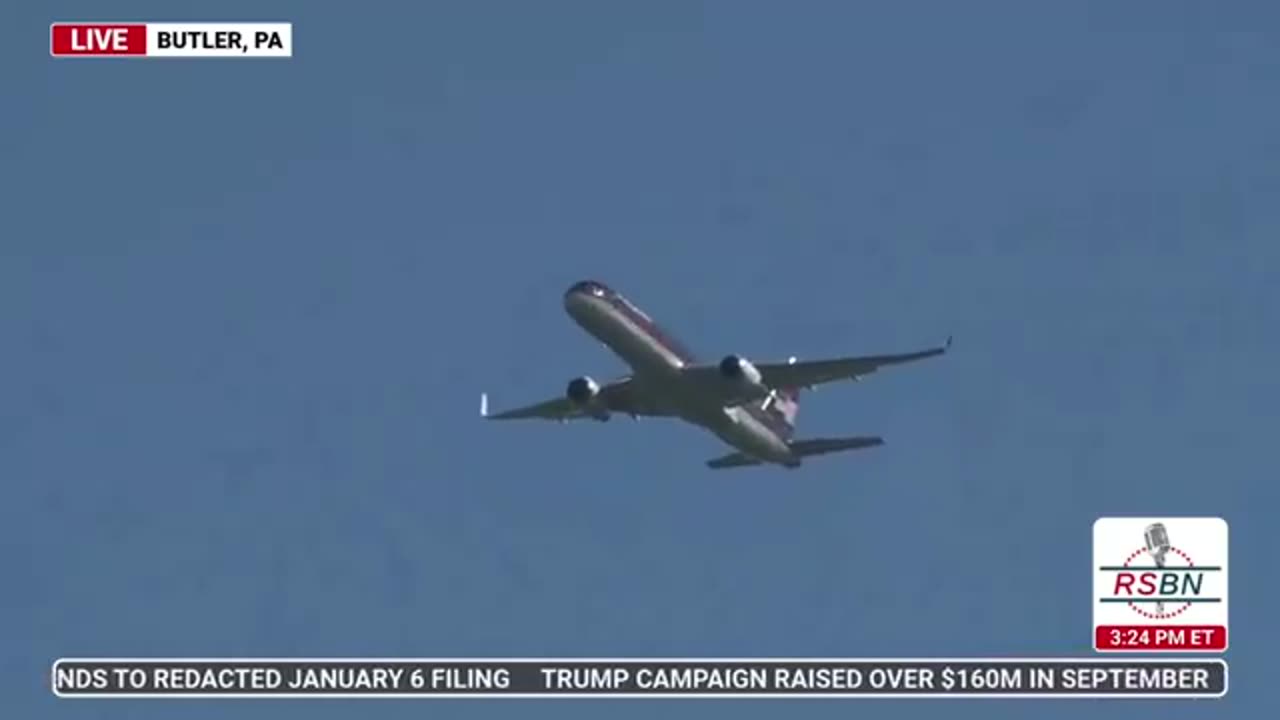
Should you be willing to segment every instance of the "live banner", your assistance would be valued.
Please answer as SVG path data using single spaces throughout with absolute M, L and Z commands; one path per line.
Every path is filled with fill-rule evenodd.
M 904 659 L 817 658 L 805 659 L 454 659 L 163 659 L 63 658 L 52 663 L 51 679 L 53 694 L 66 698 L 504 698 L 617 698 L 962 697 L 1115 697 L 1214 698 L 1226 695 L 1228 667 L 1223 659 L 1092 658 Z

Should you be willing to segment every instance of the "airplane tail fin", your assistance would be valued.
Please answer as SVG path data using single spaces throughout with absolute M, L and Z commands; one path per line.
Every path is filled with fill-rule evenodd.
M 768 401 L 765 409 L 785 422 L 790 428 L 794 429 L 799 408 L 799 397 L 802 387 L 787 387 L 785 388 L 778 388 Z M 793 356 L 788 359 L 788 364 L 794 364 L 797 359 Z
M 779 389 L 776 393 L 776 398 L 771 408 L 794 429 L 799 409 L 799 396 L 802 388 L 793 387 Z
M 816 438 L 789 442 L 792 452 L 800 458 L 812 456 L 879 446 L 884 444 L 883 438 L 876 436 L 857 436 L 841 438 Z M 743 453 L 732 453 L 706 462 L 711 469 L 720 469 L 759 465 L 764 463 Z

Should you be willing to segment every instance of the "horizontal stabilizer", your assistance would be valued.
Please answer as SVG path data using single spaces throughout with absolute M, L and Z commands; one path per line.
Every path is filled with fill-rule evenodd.
M 730 453 L 730 454 L 707 461 L 707 466 L 713 469 L 720 469 L 758 465 L 762 464 L 761 461 L 741 453 Z
M 799 456 L 804 457 L 848 450 L 860 449 L 877 446 L 884 444 L 883 438 L 876 436 L 863 436 L 859 437 L 837 438 L 822 438 L 794 441 L 790 443 L 791 450 Z
M 884 444 L 883 438 L 876 436 L 859 436 L 843 438 L 821 438 L 793 441 L 789 443 L 793 453 L 800 457 L 805 457 L 878 446 Z M 720 469 L 760 465 L 761 461 L 742 453 L 732 453 L 706 462 L 711 469 Z

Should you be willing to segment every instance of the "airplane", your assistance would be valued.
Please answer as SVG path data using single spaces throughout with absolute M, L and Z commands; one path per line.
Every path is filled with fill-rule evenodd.
M 708 468 L 719 469 L 773 464 L 791 469 L 799 467 L 805 457 L 884 445 L 883 438 L 876 436 L 794 439 L 800 390 L 839 380 L 858 380 L 882 367 L 943 355 L 952 346 L 950 337 L 940 346 L 916 352 L 799 362 L 793 356 L 784 363 L 755 364 L 740 355 L 730 354 L 717 363 L 703 363 L 624 296 L 601 282 L 585 280 L 573 284 L 564 294 L 564 308 L 574 321 L 628 364 L 633 372 L 601 385 L 585 374 L 570 381 L 563 396 L 518 408 L 490 414 L 487 393 L 481 393 L 480 416 L 493 420 L 536 418 L 563 421 L 586 418 L 607 422 L 614 414 L 642 417 L 676 418 L 704 428 L 734 449 L 732 453 L 706 461 Z

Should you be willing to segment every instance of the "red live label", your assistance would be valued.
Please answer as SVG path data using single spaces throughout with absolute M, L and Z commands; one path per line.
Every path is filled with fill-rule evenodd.
M 147 35 L 145 24 L 104 24 L 60 23 L 51 25 L 51 54 L 55 56 L 74 55 L 106 56 L 113 55 L 145 55 Z
M 1100 626 L 1096 627 L 1095 644 L 1096 650 L 1129 650 L 1133 651 L 1172 650 L 1202 651 L 1225 650 L 1227 645 L 1225 626 L 1168 626 L 1142 625 L 1138 626 Z

